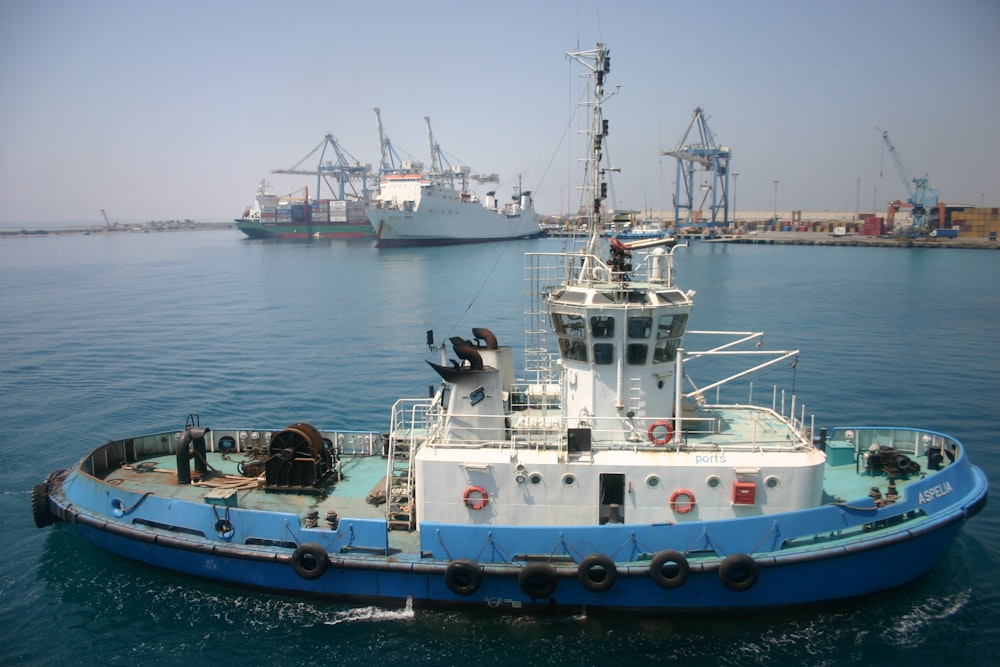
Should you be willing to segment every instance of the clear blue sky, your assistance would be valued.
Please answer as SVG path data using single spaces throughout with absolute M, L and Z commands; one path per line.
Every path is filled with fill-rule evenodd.
M 580 69 L 564 53 L 605 42 L 613 55 L 610 85 L 622 88 L 604 109 L 612 124 L 607 154 L 622 171 L 612 184 L 617 208 L 669 208 L 676 163 L 659 153 L 678 144 L 697 105 L 707 110 L 717 142 L 732 148 L 738 209 L 771 209 L 776 179 L 780 209 L 855 210 L 859 191 L 862 210 L 907 195 L 875 127 L 885 128 L 914 176 L 927 174 L 946 202 L 1000 206 L 1000 3 L 995 0 L 680 1 L 650 0 L 359 1 L 172 0 L 168 1 L 0 0 L 0 226 L 100 222 L 100 208 L 121 222 L 191 218 L 200 221 L 231 220 L 251 201 L 257 181 L 268 177 L 279 193 L 315 181 L 269 174 L 271 169 L 293 166 L 330 132 L 358 159 L 376 165 L 379 157 L 373 107 L 380 106 L 387 133 L 397 148 L 426 162 L 425 116 L 431 116 L 435 138 L 454 162 L 501 175 L 504 194 L 521 178 L 543 214 L 577 207 L 579 119 L 571 119 L 581 88 Z

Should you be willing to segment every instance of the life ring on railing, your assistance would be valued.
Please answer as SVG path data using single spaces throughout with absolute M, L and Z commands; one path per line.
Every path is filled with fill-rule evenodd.
M 469 595 L 476 592 L 481 584 L 483 572 L 479 564 L 470 559 L 463 558 L 452 561 L 447 567 L 444 576 L 446 585 L 450 591 L 458 595 Z
M 648 439 L 655 445 L 663 446 L 670 442 L 674 434 L 674 426 L 668 421 L 661 421 L 663 420 L 652 423 L 649 427 L 647 433 Z M 661 427 L 665 427 L 665 434 L 661 437 L 656 437 L 655 430 Z
M 724 585 L 729 589 L 736 592 L 742 592 L 751 589 L 757 581 L 759 575 L 758 566 L 752 557 L 744 553 L 736 553 L 726 557 L 719 568 L 718 574 Z
M 484 488 L 477 486 L 470 486 L 463 492 L 463 503 L 470 509 L 476 511 L 484 509 L 488 505 L 489 497 L 487 492 Z M 479 494 L 479 499 L 475 500 L 472 494 Z
M 580 563 L 578 567 L 578 578 L 582 586 L 588 590 L 595 592 L 602 592 L 611 588 L 615 583 L 617 576 L 617 569 L 613 559 L 603 554 L 596 553 L 586 556 Z
M 674 550 L 664 550 L 656 553 L 650 563 L 649 574 L 656 584 L 667 589 L 677 588 L 684 584 L 689 576 L 690 568 L 689 563 L 681 552 Z
M 696 498 L 692 491 L 683 488 L 674 491 L 669 500 L 670 507 L 678 514 L 685 514 L 691 512 L 694 508 L 696 504 Z
M 304 543 L 296 548 L 291 558 L 291 563 L 296 574 L 306 580 L 313 580 L 323 576 L 329 565 L 328 554 L 322 546 L 316 543 Z

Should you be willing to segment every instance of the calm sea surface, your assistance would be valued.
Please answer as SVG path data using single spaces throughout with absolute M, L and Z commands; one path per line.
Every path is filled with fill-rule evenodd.
M 720 618 L 499 617 L 457 613 L 392 611 L 245 592 L 153 569 L 98 551 L 61 526 L 40 530 L 32 522 L 29 490 L 51 470 L 67 467 L 107 439 L 181 426 L 188 411 L 215 427 L 252 424 L 275 429 L 300 420 L 324 427 L 386 429 L 390 407 L 398 396 L 421 397 L 434 380 L 424 334 L 470 337 L 471 326 L 489 326 L 504 344 L 523 348 L 523 252 L 562 250 L 559 239 L 464 247 L 377 251 L 367 242 L 276 243 L 247 241 L 235 230 L 0 239 L 0 529 L 0 665 L 523 665 L 918 665 L 994 665 L 1000 650 L 1000 523 L 994 503 L 971 521 L 943 563 L 928 576 L 901 590 L 837 607 Z M 961 439 L 998 490 L 1000 481 L 1000 254 L 995 251 L 722 245 L 696 243 L 676 251 L 680 286 L 697 290 L 694 329 L 766 330 L 765 347 L 801 349 L 796 370 L 782 369 L 763 381 L 790 384 L 819 425 L 914 425 L 947 432 Z

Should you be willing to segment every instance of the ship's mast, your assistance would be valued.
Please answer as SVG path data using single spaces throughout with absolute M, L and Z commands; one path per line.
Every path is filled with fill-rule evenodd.
M 592 209 L 589 213 L 590 229 L 587 254 L 594 257 L 599 255 L 602 201 L 607 197 L 607 183 L 603 181 L 605 171 L 600 166 L 603 155 L 603 144 L 609 130 L 608 121 L 603 118 L 602 106 L 605 98 L 604 84 L 606 75 L 610 72 L 610 54 L 602 43 L 598 43 L 595 49 L 567 53 L 568 56 L 587 68 L 593 81 L 593 90 L 592 97 L 587 104 L 591 105 L 591 124 L 588 133 L 590 137 L 590 154 L 585 160 L 584 200 L 592 202 Z

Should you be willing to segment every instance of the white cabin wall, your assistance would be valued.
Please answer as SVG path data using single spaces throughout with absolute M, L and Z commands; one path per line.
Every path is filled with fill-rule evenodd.
M 434 485 L 420 485 L 418 515 L 421 520 L 452 523 L 473 523 L 529 525 L 597 525 L 606 508 L 600 506 L 600 474 L 605 473 L 624 473 L 627 487 L 621 510 L 626 524 L 640 524 L 725 519 L 817 507 L 825 461 L 821 452 L 804 452 L 796 456 L 796 467 L 790 467 L 757 452 L 726 455 L 667 452 L 623 452 L 619 450 L 599 450 L 581 460 L 565 462 L 553 451 L 518 451 L 514 456 L 491 448 L 462 450 L 437 448 L 433 451 L 421 451 L 418 457 L 417 479 L 435 479 Z M 491 498 L 486 508 L 477 511 L 468 509 L 459 501 L 468 486 L 482 486 Z M 681 488 L 693 492 L 697 502 L 691 512 L 679 513 L 670 508 L 670 497 Z M 733 505 L 735 481 L 755 482 L 755 504 Z M 768 477 L 778 480 L 774 487 L 767 487 Z M 719 484 L 713 488 L 708 480 L 718 478 Z M 566 484 L 567 476 L 572 476 L 573 484 Z

